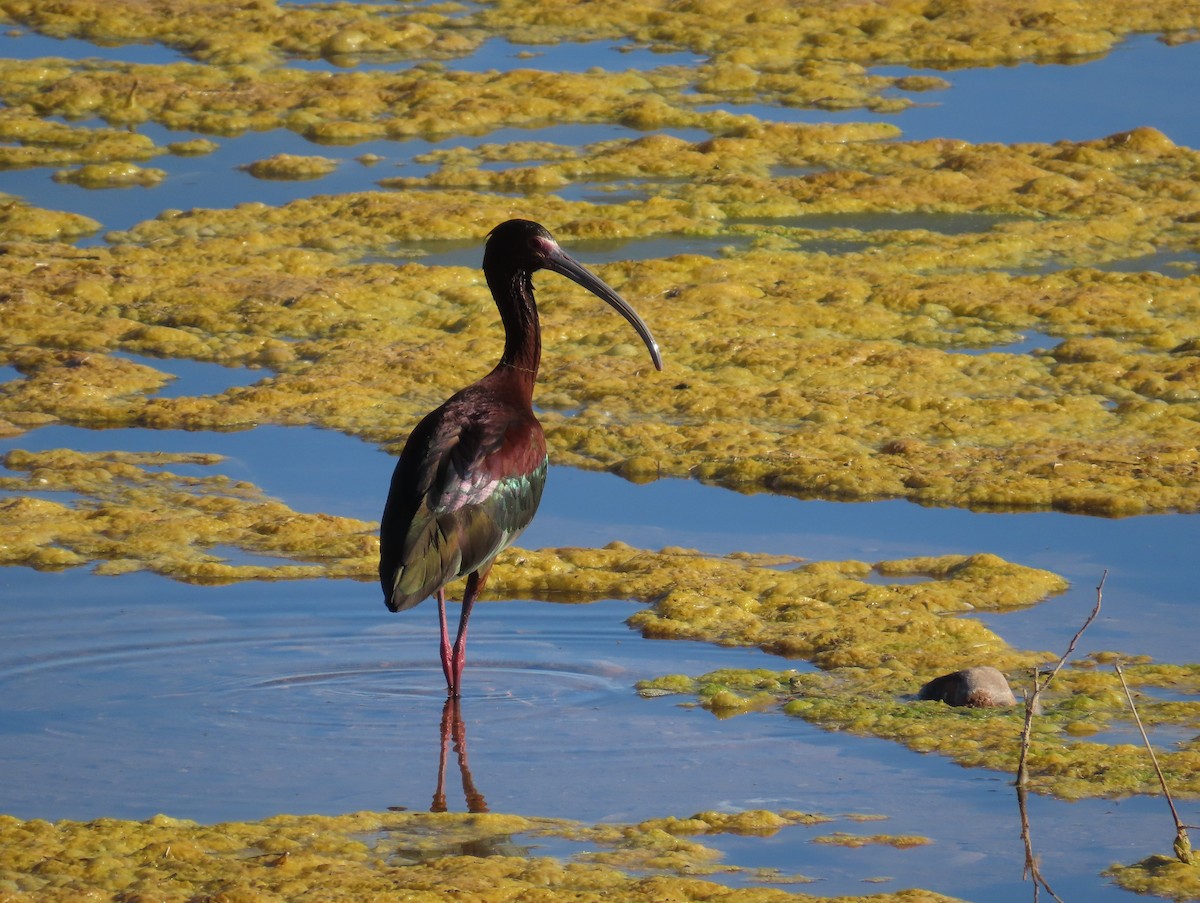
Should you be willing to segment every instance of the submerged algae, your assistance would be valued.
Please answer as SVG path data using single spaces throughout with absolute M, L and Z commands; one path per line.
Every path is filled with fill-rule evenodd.
M 861 835 L 838 832 L 830 835 L 824 835 L 814 838 L 812 842 L 854 848 L 858 848 L 870 845 L 887 845 L 901 849 L 925 845 L 930 843 L 929 839 L 920 836 L 908 835 Z
M 210 826 L 159 816 L 143 823 L 104 819 L 89 823 L 26 821 L 0 815 L 0 894 L 6 901 L 91 899 L 124 900 L 135 897 L 169 901 L 211 898 L 248 901 L 361 900 L 406 893 L 406 898 L 434 901 L 462 899 L 505 901 L 523 895 L 597 901 L 734 900 L 744 903 L 799 903 L 816 900 L 881 903 L 951 903 L 950 898 L 920 890 L 856 897 L 818 898 L 765 888 L 729 888 L 683 876 L 693 862 L 712 859 L 713 851 L 699 846 L 665 866 L 666 875 L 628 874 L 644 866 L 635 858 L 613 866 L 512 855 L 512 837 L 560 836 L 606 846 L 615 843 L 640 847 L 654 843 L 663 830 L 655 824 L 592 827 L 563 821 L 494 814 L 357 813 L 335 817 L 279 816 L 255 823 L 229 823 Z M 703 813 L 675 826 L 675 834 L 708 833 L 712 822 Z M 782 826 L 801 817 L 774 816 Z

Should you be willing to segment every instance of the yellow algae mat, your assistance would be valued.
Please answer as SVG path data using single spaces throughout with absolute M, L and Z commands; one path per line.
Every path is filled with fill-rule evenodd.
M 501 340 L 480 273 L 470 268 L 355 262 L 408 241 L 473 238 L 512 214 L 553 222 L 560 239 L 695 234 L 743 244 L 737 254 L 627 262 L 597 269 L 652 322 L 669 364 L 661 375 L 647 369 L 609 314 L 550 279 L 540 288 L 548 350 L 537 397 L 556 463 L 612 469 L 633 479 L 686 475 L 736 488 L 840 499 L 902 497 L 929 504 L 998 509 L 1049 508 L 1114 516 L 1200 507 L 1200 293 L 1190 264 L 1177 274 L 1109 271 L 1096 266 L 1165 249 L 1193 249 L 1200 238 L 1193 197 L 1200 155 L 1148 130 L 1070 146 L 970 147 L 945 142 L 887 143 L 845 128 L 745 124 L 736 134 L 695 144 L 663 136 L 611 143 L 587 164 L 543 163 L 544 168 L 637 174 L 665 160 L 713 166 L 713 179 L 665 183 L 649 199 L 602 206 L 547 198 L 513 199 L 459 187 L 313 198 L 285 205 L 169 214 L 116 236 L 113 246 L 80 250 L 39 238 L 63 217 L 10 204 L 3 257 L 5 338 L 0 357 L 25 377 L 0 387 L 0 429 L 12 433 L 45 423 L 232 430 L 265 423 L 318 425 L 384 443 L 478 372 L 463 361 L 491 361 Z M 205 398 L 154 398 L 168 376 L 152 367 L 109 356 L 115 350 L 263 368 L 259 383 Z M 983 216 L 980 231 L 949 235 L 906 225 L 902 212 L 931 211 Z M 895 229 L 808 228 L 806 215 L 839 211 L 895 214 Z M 1048 337 L 1046 350 L 1003 354 L 1003 347 L 1030 333 Z M 770 176 L 776 166 L 821 166 L 817 175 Z M 855 249 L 832 255 L 820 246 L 835 239 Z
M 724 833 L 769 836 L 792 825 L 820 825 L 832 819 L 814 815 L 757 811 L 733 815 L 707 812 L 685 819 L 658 819 L 637 824 L 589 827 L 566 821 L 490 814 L 355 813 L 337 817 L 281 816 L 250 824 L 230 823 L 207 826 L 160 816 L 145 822 L 22 822 L 0 815 L 0 901 L 132 900 L 178 901 L 209 900 L 249 903 L 316 900 L 501 901 L 524 900 L 635 903 L 670 901 L 738 901 L 742 903 L 801 903 L 818 900 L 859 900 L 874 903 L 951 903 L 948 896 L 913 890 L 856 897 L 818 897 L 772 888 L 733 888 L 683 875 L 733 871 L 716 862 L 720 855 L 695 838 Z M 570 864 L 521 853 L 553 836 L 588 846 L 591 851 Z M 805 875 L 758 874 L 761 881 L 805 884 Z M 862 837 L 863 842 L 920 844 L 920 838 Z M 633 878 L 620 869 L 650 869 L 663 874 Z
M 500 345 L 499 326 L 477 269 L 387 262 L 449 240 L 479 244 L 490 227 L 514 215 L 542 220 L 562 241 L 702 238 L 712 251 L 596 267 L 653 324 L 668 366 L 653 374 L 611 316 L 557 281 L 538 283 L 548 347 L 537 398 L 556 464 L 612 470 L 634 480 L 687 476 L 741 490 L 845 500 L 905 498 L 928 505 L 1120 515 L 1200 510 L 1200 154 L 1147 127 L 1082 142 L 974 145 L 952 140 L 908 141 L 890 124 L 807 125 L 766 122 L 730 104 L 897 111 L 947 86 L 935 75 L 875 76 L 871 65 L 967 66 L 1088 59 L 1134 32 L 1162 32 L 1171 43 L 1198 37 L 1200 3 L 837 3 L 611 2 L 587 8 L 530 2 L 295 5 L 133 4 L 2 0 L 0 19 L 53 37 L 160 42 L 181 56 L 161 65 L 55 59 L 0 61 L 0 166 L 55 166 L 57 179 L 93 188 L 160 185 L 155 158 L 211 153 L 218 144 L 196 136 L 160 145 L 128 128 L 148 123 L 218 137 L 283 128 L 323 144 L 320 155 L 275 155 L 247 167 L 257 178 L 316 179 L 352 162 L 354 143 L 585 123 L 704 132 L 702 139 L 655 134 L 585 144 L 511 140 L 428 151 L 421 176 L 380 172 L 380 191 L 163 214 L 86 249 L 72 243 L 100 229 L 93 220 L 6 196 L 0 204 L 0 362 L 19 376 L 0 385 L 0 435 L 13 437 L 49 424 L 222 431 L 277 424 L 330 428 L 396 449 L 416 417 L 486 369 Z M 642 692 L 677 692 L 723 716 L 763 707 L 1008 772 L 1015 761 L 1020 715 L 1004 710 L 962 712 L 909 698 L 924 680 L 984 656 L 1016 678 L 1051 655 L 1012 647 L 965 613 L 1035 605 L 1065 588 L 1061 578 L 986 555 L 879 562 L 791 562 L 614 547 L 509 553 L 497 568 L 492 593 L 563 599 L 636 598 L 648 606 L 630 620 L 645 635 L 754 646 L 815 662 L 819 669 L 660 676 Z M 774 889 L 732 890 L 687 878 L 627 876 L 644 858 L 567 864 L 507 855 L 485 860 L 399 853 L 394 832 L 481 830 L 488 835 L 595 830 L 517 819 L 359 815 L 327 820 L 284 817 L 255 825 L 0 822 L 0 899 L 72 899 L 85 886 L 106 899 L 368 899 L 406 892 L 409 899 L 805 899 Z M 197 432 L 195 455 L 10 451 L 0 472 L 0 562 L 45 569 L 90 565 L 101 575 L 145 570 L 196 583 L 323 576 L 372 579 L 375 524 L 292 510 L 247 484 L 194 472 L 219 463 Z M 1086 740 L 1128 714 L 1102 654 L 1064 670 L 1036 726 L 1031 769 L 1036 789 L 1066 797 L 1155 790 L 1140 749 Z M 498 37 L 535 44 L 606 39 L 671 54 L 660 67 L 620 72 L 455 71 L 454 61 Z M 205 397 L 160 398 L 174 357 L 260 370 L 258 382 Z M 1197 665 L 1129 664 L 1132 684 L 1198 693 Z M 1151 860 L 1117 879 L 1139 889 L 1184 893 L 1196 877 Z M 1199 794 L 1200 753 L 1194 741 L 1160 757 L 1176 792 Z M 1194 724 L 1195 704 L 1158 700 L 1141 711 L 1149 724 Z M 278 565 L 231 565 L 215 548 L 235 548 L 285 559 Z M 671 838 L 723 829 L 703 820 L 692 829 L 646 828 Z M 564 198 L 579 185 L 594 185 L 604 204 Z M 1165 254 L 1160 273 L 1116 265 Z M 288 60 L 321 58 L 345 68 L 300 68 Z M 942 900 L 916 891 L 871 900 Z M 355 66 L 411 60 L 414 68 Z

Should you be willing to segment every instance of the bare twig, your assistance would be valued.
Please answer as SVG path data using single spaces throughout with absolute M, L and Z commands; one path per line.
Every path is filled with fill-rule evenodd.
M 1176 837 L 1174 843 L 1174 851 L 1178 859 L 1185 864 L 1191 864 L 1194 859 L 1186 825 L 1181 820 L 1153 748 L 1149 740 L 1119 661 L 1114 667 L 1122 685 L 1138 728 L 1148 752 L 1153 766 L 1170 809 L 1176 828 Z
M 1079 640 L 1083 634 L 1094 621 L 1100 612 L 1102 604 L 1102 593 L 1108 572 L 1106 568 L 1099 583 L 1096 588 L 1096 602 L 1088 617 L 1070 641 L 1067 649 L 1051 671 L 1042 682 L 1040 689 L 1035 691 L 1039 693 L 1047 687 L 1063 666 L 1074 651 Z
M 1040 889 L 1044 888 L 1054 900 L 1063 903 L 1041 874 L 1034 851 L 1027 808 L 1028 755 L 1031 743 L 1031 734 L 1034 715 L 1040 710 L 1040 697 L 1073 653 L 1082 635 L 1098 616 L 1101 609 L 1103 588 L 1108 573 L 1106 568 L 1096 589 L 1096 602 L 1088 617 L 1070 641 L 1067 649 L 1051 670 L 1042 677 L 1036 667 L 1033 672 L 1033 692 L 1025 695 L 1025 716 L 1021 736 L 1021 745 L 1016 777 L 1016 785 L 1022 830 L 1021 834 L 1025 849 L 1025 861 L 1023 877 L 1033 881 L 1033 898 L 1036 903 L 1040 898 Z

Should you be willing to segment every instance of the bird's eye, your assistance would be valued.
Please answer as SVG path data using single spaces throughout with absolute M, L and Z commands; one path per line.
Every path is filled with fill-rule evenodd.
M 550 237 L 535 235 L 531 237 L 531 250 L 536 256 L 547 259 L 555 257 L 560 251 L 558 244 Z

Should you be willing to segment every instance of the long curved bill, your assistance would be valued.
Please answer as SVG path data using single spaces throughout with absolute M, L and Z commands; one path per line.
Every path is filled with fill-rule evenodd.
M 614 290 L 593 273 L 556 245 L 552 248 L 545 248 L 545 267 L 570 279 L 599 297 L 616 309 L 631 325 L 645 344 L 657 370 L 664 370 L 659 348 L 648 327 L 634 309 Z

